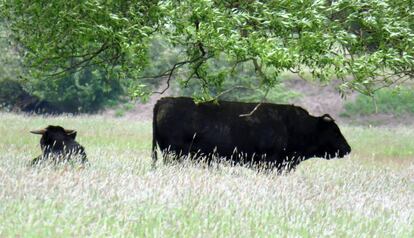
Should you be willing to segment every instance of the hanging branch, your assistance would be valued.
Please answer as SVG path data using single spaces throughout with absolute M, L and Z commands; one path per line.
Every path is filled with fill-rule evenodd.
M 105 42 L 102 45 L 98 50 L 92 53 L 83 55 L 89 55 L 89 56 L 80 61 L 75 63 L 70 66 L 59 71 L 51 74 L 48 74 L 45 76 L 50 77 L 55 77 L 66 73 L 74 70 L 79 71 L 85 68 L 91 64 L 92 60 L 99 56 L 99 55 L 107 49 L 108 49 L 110 45 Z M 78 57 L 83 57 L 81 56 L 75 56 Z

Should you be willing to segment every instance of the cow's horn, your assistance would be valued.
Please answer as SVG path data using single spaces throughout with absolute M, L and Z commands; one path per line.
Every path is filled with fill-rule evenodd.
M 330 115 L 326 114 L 322 116 L 322 119 L 327 122 L 329 122 L 334 121 L 332 117 Z
M 46 131 L 46 129 L 41 129 L 39 130 L 34 130 L 30 131 L 30 133 L 43 135 Z
M 64 128 L 65 133 L 69 135 L 75 133 L 76 131 L 75 130 L 65 129 Z

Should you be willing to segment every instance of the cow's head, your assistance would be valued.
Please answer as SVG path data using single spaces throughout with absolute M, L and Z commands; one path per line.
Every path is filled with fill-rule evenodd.
M 329 159 L 332 158 L 341 158 L 350 153 L 351 152 L 351 148 L 342 134 L 339 128 L 332 117 L 327 114 L 320 117 L 317 117 L 316 130 L 314 136 L 313 135 L 314 141 L 310 143 L 312 143 L 314 151 L 310 152 L 313 153 L 313 156 L 322 157 Z
M 70 130 L 62 128 L 64 127 L 58 126 L 53 126 L 49 125 L 49 126 L 43 129 L 30 131 L 31 133 L 36 134 L 42 135 L 40 142 L 41 147 L 44 152 L 48 151 L 49 152 L 61 152 L 65 149 L 64 148 L 73 144 L 77 134 L 75 130 Z

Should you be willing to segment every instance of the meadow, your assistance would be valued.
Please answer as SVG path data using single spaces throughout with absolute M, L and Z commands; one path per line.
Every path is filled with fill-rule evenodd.
M 151 170 L 150 148 L 152 135 L 150 121 L 145 122 L 96 116 L 68 116 L 50 117 L 28 116 L 0 113 L 0 237 L 414 237 L 414 128 L 406 126 L 384 127 L 340 126 L 354 151 L 347 158 L 334 160 L 312 159 L 300 164 L 295 172 L 280 176 L 275 173 L 259 173 L 252 169 L 222 165 L 207 167 L 188 163 L 168 165 L 160 164 L 156 170 Z M 40 154 L 39 136 L 30 134 L 29 130 L 42 128 L 50 124 L 78 130 L 78 141 L 85 146 L 91 166 L 85 168 L 69 166 L 30 168 L 27 164 L 31 159 Z

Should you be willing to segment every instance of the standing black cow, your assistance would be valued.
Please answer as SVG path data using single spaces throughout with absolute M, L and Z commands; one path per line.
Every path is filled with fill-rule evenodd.
M 39 156 L 32 160 L 31 164 L 35 165 L 50 159 L 54 162 L 68 161 L 72 159 L 79 159 L 81 163 L 87 163 L 87 157 L 83 146 L 82 146 L 77 142 L 75 140 L 77 133 L 75 130 L 69 130 L 59 126 L 52 126 L 50 125 L 44 129 L 38 130 L 30 131 L 31 133 L 36 134 L 42 135 L 40 142 L 40 144 L 42 151 L 42 155 Z
M 216 103 L 205 103 L 195 104 L 191 98 L 180 97 L 176 98 L 168 97 L 159 100 L 154 107 L 153 122 L 153 165 L 155 166 L 157 159 L 156 149 L 158 145 L 164 155 L 167 150 L 178 155 L 191 155 L 196 158 L 203 156 L 210 158 L 212 154 L 222 157 L 233 163 L 263 164 L 279 170 L 286 169 L 290 170 L 302 161 L 314 157 L 323 157 L 329 159 L 335 157 L 343 157 L 352 151 L 350 147 L 332 118 L 328 115 L 317 117 L 311 115 L 303 108 L 291 105 L 282 105 L 267 103 L 262 104 L 220 101 Z

